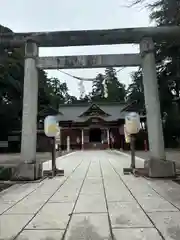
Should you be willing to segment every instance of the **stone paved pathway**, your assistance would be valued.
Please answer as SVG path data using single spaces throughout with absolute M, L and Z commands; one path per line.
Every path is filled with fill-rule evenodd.
M 136 178 L 131 175 L 123 175 L 123 167 L 128 167 L 131 159 L 127 156 L 108 151 L 88 151 L 86 152 L 76 152 L 64 157 L 57 159 L 57 166 L 65 169 L 65 176 L 52 179 L 47 179 L 40 183 L 32 183 L 13 186 L 0 194 L 0 240 L 62 240 L 127 240 L 180 240 L 180 186 L 169 180 L 147 180 L 143 178 Z M 50 167 L 50 163 L 46 162 L 43 168 L 47 169 Z M 138 162 L 139 167 L 144 163 Z

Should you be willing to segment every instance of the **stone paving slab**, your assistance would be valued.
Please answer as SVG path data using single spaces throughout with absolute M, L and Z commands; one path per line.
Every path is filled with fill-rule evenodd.
M 143 183 L 139 181 L 137 183 L 136 180 L 133 180 L 135 181 L 131 183 L 127 182 L 126 181 L 126 185 L 129 189 L 131 191 L 134 193 L 142 195 L 147 194 L 157 194 L 147 183 Z
M 69 178 L 68 179 L 61 187 L 61 189 L 63 189 L 72 188 L 70 189 L 79 188 L 81 186 L 83 181 L 85 177 L 85 173 L 83 179 L 76 179 L 74 176 Z
M 179 240 L 180 238 L 180 212 L 157 212 L 155 213 L 150 213 L 149 215 L 152 220 L 153 221 L 155 225 L 159 230 L 162 234 L 165 239 L 166 240 Z
M 11 240 L 15 238 L 18 233 L 20 233 L 20 232 L 31 219 L 34 216 L 32 215 L 1 215 L 0 218 L 0 240 Z
M 19 185 L 15 185 L 4 191 L 0 193 L 0 203 L 3 202 L 9 203 L 13 202 L 17 202 L 19 201 L 31 193 L 41 185 L 42 184 L 38 184 L 34 183 L 35 184 L 26 184 L 18 186 Z
M 104 184 L 105 190 L 107 201 L 134 201 L 134 199 L 131 194 L 130 192 L 122 182 L 119 177 L 117 178 L 111 178 L 104 176 Z
M 154 228 L 144 228 L 139 229 L 113 229 L 114 240 L 163 240 L 156 229 Z
M 60 191 L 56 192 L 53 196 L 53 197 L 50 198 L 49 202 L 75 202 L 78 196 L 78 192 L 70 191 Z
M 32 198 L 34 199 L 30 198 L 30 200 L 28 197 L 24 199 L 23 200 L 16 204 L 10 209 L 7 212 L 6 210 L 6 214 L 30 214 L 28 215 L 34 214 L 45 204 L 45 200 L 42 200 L 37 197 L 38 198 Z
M 87 180 L 85 181 L 81 190 L 81 194 L 103 194 L 104 192 L 102 181 L 101 179 L 87 179 L 89 180 L 85 179 Z
M 28 225 L 26 228 L 27 229 L 65 229 L 69 220 L 71 214 L 73 209 L 74 203 L 47 203 L 42 209 Z
M 136 202 L 109 202 L 108 205 L 112 228 L 135 228 L 152 227 L 152 224 L 148 218 Z
M 105 175 L 104 178 L 104 184 L 105 190 L 107 201 L 132 201 L 134 200 L 130 192 L 122 182 L 119 178 L 113 178 L 115 179 L 107 178 Z
M 110 230 L 108 221 L 108 217 L 107 214 L 79 214 L 77 215 L 73 215 L 67 233 L 65 237 L 65 240 L 91 240 L 89 239 L 96 240 L 111 240 Z
M 107 201 L 110 202 L 116 202 L 114 201 L 118 202 L 117 201 L 123 202 L 134 201 L 134 199 L 130 193 L 126 190 L 126 191 L 119 189 L 109 189 L 105 188 Z
M 51 197 L 54 192 L 55 191 L 51 192 L 45 192 L 47 193 L 43 192 L 42 194 L 42 191 L 38 191 L 38 190 L 36 191 L 35 189 L 35 191 L 31 193 L 31 194 L 24 198 L 26 198 L 30 200 L 28 201 L 33 201 L 35 198 L 35 200 L 38 199 L 40 201 L 46 201 Z M 23 201 L 22 199 L 21 201 Z
M 104 194 L 98 194 L 94 195 L 80 195 L 76 206 L 74 212 L 77 213 L 105 213 L 107 212 L 106 205 L 104 197 Z
M 73 159 L 67 157 L 62 160 L 60 166 L 67 170 L 66 171 L 65 177 L 56 177 L 53 179 L 47 179 L 39 183 L 33 183 L 14 185 L 8 189 L 0 193 L 0 207 L 3 203 L 3 210 L 6 204 L 12 205 L 16 203 L 22 206 L 23 199 L 28 198 L 28 201 L 35 201 L 38 199 L 43 201 L 47 201 L 57 190 L 62 184 L 72 173 L 79 165 L 82 159 L 77 159 L 70 164 L 69 165 L 69 161 Z M 13 240 L 16 235 L 23 229 L 34 216 L 35 215 L 29 215 L 25 214 L 25 207 L 23 211 L 20 207 L 18 211 L 20 211 L 24 214 L 18 215 L 20 214 L 12 214 L 6 215 L 4 214 L 0 216 L 0 240 Z M 16 211 L 17 207 L 15 208 L 16 204 L 12 209 L 12 211 Z M 49 163 L 45 163 L 46 165 L 46 169 L 48 169 Z M 68 211 L 73 207 L 69 207 Z M 51 221 L 49 217 L 49 222 Z M 51 209 L 48 210 L 51 212 Z M 59 216 L 56 217 L 59 218 Z M 62 210 L 61 213 L 62 215 Z M 68 218 L 69 220 L 69 215 Z M 64 227 L 67 225 L 63 226 Z
M 146 212 L 175 212 L 179 210 L 176 208 L 171 204 L 167 201 L 159 197 L 148 197 L 146 198 L 137 198 L 138 201 L 141 206 L 145 211 Z
M 82 183 L 82 179 L 80 182 L 79 180 L 77 181 L 69 180 L 68 178 L 68 181 L 64 183 L 56 193 L 51 197 L 49 201 L 52 202 L 75 202 L 76 198 L 77 199 Z
M 25 230 L 15 239 L 18 240 L 61 240 L 62 236 L 63 236 L 64 232 L 63 230 Z
M 87 177 L 87 178 L 91 178 L 96 179 L 94 178 L 99 179 L 101 179 L 102 178 L 100 170 L 98 171 L 92 172 L 88 172 Z
M 66 179 L 64 177 L 63 179 L 59 178 L 59 181 L 51 181 L 51 179 L 45 180 L 44 184 L 37 189 L 36 190 L 35 192 L 40 195 L 52 195 L 63 183 Z
M 160 181 L 156 180 L 156 181 L 149 182 L 150 186 L 156 191 L 163 197 L 166 199 L 178 208 L 180 209 L 180 197 L 179 190 L 180 186 L 177 184 L 171 181 Z
M 78 180 L 68 179 L 60 188 L 49 200 L 49 202 L 75 202 L 77 198 L 80 191 L 80 190 L 83 180 Z
M 102 186 L 102 178 L 92 177 L 88 177 L 88 175 L 87 175 L 84 182 L 84 185 L 88 184 L 95 185 L 101 184 Z
M 19 233 L 18 240 L 39 239 L 49 240 L 52 238 L 62 240 L 63 233 L 66 233 L 65 240 L 77 239 L 110 240 L 112 231 L 114 235 L 114 240 L 122 239 L 129 240 L 151 239 L 158 240 L 162 239 L 154 227 L 157 227 L 164 236 L 164 240 L 179 240 L 180 218 L 180 213 L 178 207 L 180 207 L 180 190 L 179 185 L 169 180 L 148 180 L 141 177 L 137 178 L 131 175 L 123 175 L 123 167 L 129 167 L 130 163 L 130 157 L 119 154 L 114 154 L 113 151 L 80 151 L 64 157 L 57 159 L 57 166 L 65 170 L 65 176 L 51 179 L 46 179 L 37 184 L 15 185 L 0 193 L 0 240 L 16 240 L 11 236 L 15 236 Z M 44 165 L 46 169 L 50 168 L 51 164 L 47 162 Z M 110 216 L 110 223 L 108 220 L 108 213 Z M 138 165 L 143 165 L 142 160 Z M 12 207 L 7 211 L 8 206 Z M 151 218 L 152 222 L 149 220 L 148 216 Z M 13 225 L 12 230 L 10 225 Z
M 0 214 L 1 214 L 8 209 L 13 206 L 13 202 L 12 204 L 5 203 L 3 202 L 1 203 L 0 204 Z

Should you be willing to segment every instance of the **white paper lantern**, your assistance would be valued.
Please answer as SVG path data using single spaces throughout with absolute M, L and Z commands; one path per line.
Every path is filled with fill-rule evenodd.
M 137 134 L 139 132 L 140 128 L 140 117 L 138 113 L 133 112 L 131 113 L 130 113 L 126 116 L 125 121 L 125 127 L 128 134 Z
M 46 136 L 51 137 L 56 137 L 59 131 L 59 129 L 56 118 L 55 116 L 47 116 L 44 121 L 44 131 L 46 135 Z
M 131 138 L 130 140 L 130 134 L 128 134 L 126 129 L 126 125 L 124 125 L 124 131 L 125 141 L 126 143 L 130 143 Z

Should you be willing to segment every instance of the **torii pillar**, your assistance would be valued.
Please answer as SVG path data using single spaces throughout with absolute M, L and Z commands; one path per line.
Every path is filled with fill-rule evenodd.
M 145 161 L 145 166 L 148 170 L 149 177 L 171 177 L 175 176 L 175 163 L 166 160 L 164 142 L 162 125 L 159 96 L 158 86 L 156 70 L 156 65 L 154 53 L 154 44 L 152 38 L 143 38 L 140 44 L 140 51 L 142 60 L 142 64 L 143 80 L 145 100 L 148 131 L 148 135 L 150 151 L 150 160 Z
M 42 164 L 36 163 L 36 154 L 37 132 L 37 117 L 38 95 L 38 70 L 36 66 L 36 60 L 38 56 L 38 47 L 35 42 L 31 40 L 27 40 L 25 47 L 25 51 L 24 74 L 24 82 L 23 105 L 22 127 L 21 142 L 21 162 L 19 166 L 18 165 L 18 170 L 15 177 L 16 179 L 31 180 L 39 179 L 42 175 Z

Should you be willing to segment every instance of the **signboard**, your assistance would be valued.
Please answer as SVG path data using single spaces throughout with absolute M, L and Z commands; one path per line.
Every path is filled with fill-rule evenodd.
M 46 136 L 51 137 L 56 137 L 59 131 L 59 129 L 57 121 L 55 116 L 47 116 L 44 121 L 44 131 L 46 135 Z

